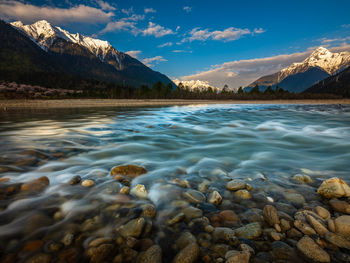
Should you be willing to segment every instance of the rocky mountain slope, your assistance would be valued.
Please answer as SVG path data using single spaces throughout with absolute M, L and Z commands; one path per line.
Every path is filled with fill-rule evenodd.
M 317 82 L 342 70 L 350 65 L 350 53 L 348 52 L 333 53 L 323 47 L 319 47 L 308 57 L 304 61 L 296 63 L 292 63 L 289 67 L 285 68 L 278 72 L 267 76 L 263 76 L 249 85 L 246 89 L 254 87 L 258 85 L 262 90 L 268 86 L 278 86 L 284 89 L 294 92 L 301 92 Z
M 20 66 L 20 62 L 21 58 L 27 58 L 25 72 L 35 70 L 65 74 L 75 77 L 98 80 L 107 82 L 116 83 L 125 86 L 132 86 L 139 87 L 142 85 L 146 85 L 150 86 L 159 81 L 165 84 L 172 83 L 170 79 L 164 75 L 149 68 L 137 60 L 124 53 L 117 50 L 107 42 L 82 35 L 78 33 L 72 34 L 67 31 L 52 25 L 46 21 L 42 20 L 30 25 L 25 25 L 20 21 L 9 24 L 1 22 L 0 28 L 1 54 L 7 59 L 0 62 L 2 70 L 6 71 L 6 76 L 14 65 Z M 6 55 L 4 50 L 13 54 L 11 57 Z M 17 70 L 17 74 L 24 73 Z M 33 48 L 33 43 L 37 48 Z

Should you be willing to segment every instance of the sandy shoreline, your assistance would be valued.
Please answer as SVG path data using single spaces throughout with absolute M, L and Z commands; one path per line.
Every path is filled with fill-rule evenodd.
M 116 107 L 130 107 L 153 106 L 189 105 L 221 104 L 350 104 L 350 99 L 320 100 L 126 100 L 104 99 L 66 99 L 64 100 L 0 100 L 0 110 L 27 108 L 71 108 Z

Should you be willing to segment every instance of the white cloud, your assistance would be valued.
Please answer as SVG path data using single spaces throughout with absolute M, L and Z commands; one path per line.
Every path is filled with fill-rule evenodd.
M 129 15 L 134 13 L 133 7 L 131 7 L 127 9 L 123 9 L 121 10 L 122 12 L 123 13 L 129 16 Z
M 350 28 L 350 24 L 345 24 L 341 25 L 341 27 L 346 28 Z
M 182 27 L 178 26 L 176 27 L 176 31 L 180 30 L 180 28 Z
M 245 35 L 250 35 L 257 34 L 265 32 L 262 28 L 256 29 L 253 32 L 248 29 L 242 29 L 238 28 L 230 27 L 221 31 L 219 30 L 211 31 L 208 29 L 201 29 L 197 27 L 193 29 L 189 32 L 189 36 L 184 38 L 181 42 L 191 42 L 196 40 L 201 41 L 205 41 L 209 39 L 214 40 L 218 40 L 226 42 L 231 41 L 237 40 L 238 39 Z
M 112 12 L 108 12 L 92 7 L 84 5 L 80 5 L 67 8 L 62 8 L 46 6 L 34 6 L 36 5 L 22 3 L 18 1 L 2 1 L 0 4 L 0 18 L 7 20 L 20 20 L 25 23 L 32 23 L 37 21 L 43 19 L 47 20 L 52 23 L 66 24 L 74 22 L 78 22 L 90 24 L 100 23 L 104 23 L 110 21 L 111 17 L 115 14 Z
M 167 61 L 166 59 L 161 56 L 154 56 L 156 57 L 146 58 L 141 61 L 146 65 L 150 67 L 151 66 L 153 66 L 153 64 L 158 64 L 159 62 L 163 62 Z
M 138 54 L 139 55 L 143 52 L 139 50 L 131 50 L 126 52 L 125 53 L 132 57 L 136 59 L 138 58 Z
M 145 14 L 150 13 L 156 13 L 156 10 L 153 8 L 144 8 L 144 13 L 147 13 Z
M 275 73 L 295 62 L 301 62 L 313 52 L 318 47 L 312 47 L 303 52 L 299 52 L 290 54 L 286 54 L 262 58 L 258 58 L 245 60 L 240 60 L 228 62 L 218 65 L 213 66 L 212 69 L 195 74 L 181 77 L 181 80 L 195 80 L 208 81 L 212 86 L 221 87 L 226 84 L 231 88 L 237 88 L 240 86 L 246 86 L 263 76 Z M 340 46 L 329 48 L 329 50 L 333 52 L 350 51 L 350 44 L 344 44 Z
M 172 45 L 174 44 L 171 42 L 167 42 L 165 43 L 157 46 L 160 48 L 173 46 Z
M 184 50 L 174 50 L 171 52 L 176 53 L 192 53 L 192 51 Z
M 118 20 L 120 21 L 110 22 L 108 23 L 104 29 L 99 32 L 99 34 L 102 34 L 108 32 L 129 31 L 131 32 L 135 35 L 139 34 L 138 33 L 138 30 L 135 25 L 135 22 L 132 22 L 124 20 Z
M 184 11 L 188 13 L 192 11 L 192 7 L 188 6 L 184 6 L 183 9 Z
M 149 22 L 148 28 L 144 29 L 142 32 L 143 35 L 146 36 L 152 35 L 158 38 L 166 35 L 175 34 L 171 29 L 167 29 L 162 26 L 156 24 L 152 22 Z
M 115 11 L 116 9 L 116 8 L 112 6 L 107 2 L 101 1 L 97 1 L 97 2 L 101 8 L 102 10 L 111 11 Z
M 253 32 L 256 34 L 258 34 L 266 32 L 267 31 L 262 28 L 255 28 Z

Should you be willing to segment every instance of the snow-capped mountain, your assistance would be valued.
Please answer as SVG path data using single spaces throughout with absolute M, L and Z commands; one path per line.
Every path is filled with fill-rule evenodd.
M 350 52 L 331 53 L 327 48 L 320 47 L 313 51 L 303 62 L 292 63 L 289 67 L 285 68 L 278 72 L 267 76 L 263 76 L 248 86 L 247 88 L 257 86 L 264 88 L 268 86 L 275 86 L 277 85 L 282 88 L 292 91 L 302 91 L 321 80 L 342 70 L 350 65 Z
M 208 81 L 194 80 L 185 81 L 183 80 L 175 79 L 174 82 L 177 85 L 179 85 L 181 82 L 184 87 L 188 87 L 191 90 L 197 89 L 198 88 L 200 90 L 206 89 L 210 87 L 214 88 L 216 88 L 211 85 L 210 85 Z
M 97 39 L 77 33 L 73 34 L 57 26 L 51 24 L 45 20 L 41 20 L 29 25 L 25 25 L 20 21 L 10 23 L 10 27 L 28 38 L 28 40 L 34 42 L 47 57 L 54 64 L 52 68 L 59 72 L 63 71 L 72 75 L 79 75 L 79 77 L 94 79 L 117 83 L 126 86 L 126 85 L 138 87 L 142 85 L 151 86 L 158 81 L 162 82 L 166 85 L 170 83 L 174 85 L 172 81 L 166 76 L 158 72 L 154 71 L 136 59 L 116 49 L 107 41 Z M 3 25 L 4 30 L 9 30 L 9 28 Z

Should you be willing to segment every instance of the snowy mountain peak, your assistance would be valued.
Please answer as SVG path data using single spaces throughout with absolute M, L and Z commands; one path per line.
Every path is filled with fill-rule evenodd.
M 40 20 L 30 25 L 25 25 L 20 21 L 13 22 L 11 25 L 20 30 L 26 34 L 36 43 L 45 50 L 48 50 L 53 44 L 55 39 L 60 38 L 73 43 L 77 44 L 86 48 L 92 53 L 98 57 L 102 60 L 104 59 L 108 52 L 113 51 L 114 54 L 118 52 L 110 45 L 108 41 L 104 41 L 79 34 L 80 33 L 73 34 L 57 26 L 51 25 L 48 21 L 44 20 Z
M 281 81 L 287 77 L 298 73 L 302 73 L 313 67 L 318 67 L 326 72 L 331 75 L 336 73 L 350 64 L 350 52 L 332 53 L 327 49 L 323 47 L 319 47 L 311 53 L 312 54 L 302 62 L 298 63 L 293 63 L 288 67 L 281 70 L 278 75 L 278 82 Z

